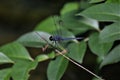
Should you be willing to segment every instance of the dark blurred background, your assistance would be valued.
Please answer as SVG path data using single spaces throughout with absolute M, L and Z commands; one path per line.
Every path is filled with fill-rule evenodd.
M 33 30 L 38 23 L 47 17 L 51 15 L 58 14 L 60 10 L 63 6 L 65 3 L 73 1 L 74 0 L 0 0 L 0 46 L 13 41 L 17 39 L 17 38 L 23 34 Z M 91 75 L 85 71 L 72 64 L 71 64 L 65 73 L 64 78 L 63 76 L 62 80 L 91 80 L 92 76 L 93 75 Z M 106 78 L 106 80 L 108 79 L 111 80 L 119 80 L 120 78 L 119 79 L 120 72 L 118 68 L 119 68 L 120 63 L 116 64 L 110 66 L 107 66 L 102 69 L 100 74 Z M 46 72 L 49 60 L 44 62 L 40 63 L 36 69 L 36 70 L 30 72 L 31 74 L 30 79 L 28 80 L 47 80 L 46 76 Z M 94 65 L 96 56 L 94 55 L 89 54 L 90 53 L 88 49 L 88 53 L 86 56 L 85 54 L 85 59 L 83 65 L 89 69 L 91 70 L 95 68 L 92 67 L 96 67 Z M 39 51 L 39 49 L 35 50 L 29 48 L 31 52 L 31 55 L 34 56 L 34 54 L 32 53 Z M 114 68 L 114 70 L 111 69 Z M 90 57 L 91 55 L 91 59 Z
M 42 20 L 47 17 L 47 16 L 52 15 L 59 12 L 60 9 L 62 8 L 63 4 L 67 2 L 67 0 L 0 0 L 0 45 L 11 41 L 16 39 L 18 36 L 22 34 L 30 31 L 34 29 L 36 25 L 37 24 Z

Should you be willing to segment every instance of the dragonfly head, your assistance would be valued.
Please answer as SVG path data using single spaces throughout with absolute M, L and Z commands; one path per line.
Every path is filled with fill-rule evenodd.
M 49 39 L 51 41 L 53 41 L 53 36 L 50 36 Z

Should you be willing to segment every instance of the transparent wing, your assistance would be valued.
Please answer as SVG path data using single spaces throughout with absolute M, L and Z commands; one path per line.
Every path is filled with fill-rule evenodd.
M 55 25 L 56 33 L 53 34 L 54 36 L 60 36 L 61 35 L 61 33 L 59 29 L 60 29 L 60 25 L 59 25 L 59 17 L 58 16 L 53 16 L 53 20 Z M 55 34 L 55 35 L 54 34 Z
M 73 33 L 67 30 L 68 29 L 63 28 L 63 22 L 59 16 L 53 16 L 53 20 L 55 25 L 56 30 L 53 32 L 53 37 L 56 38 L 58 36 L 62 38 L 64 38 L 64 40 L 60 39 L 62 40 L 56 41 L 55 39 L 54 43 L 55 41 L 55 45 L 56 47 L 63 46 L 65 49 L 66 47 L 66 46 L 69 41 L 73 41 L 77 42 L 77 40 L 75 38 L 74 34 L 71 34 Z M 68 40 L 70 39 L 71 37 L 71 40 Z M 68 37 L 69 39 L 67 39 Z

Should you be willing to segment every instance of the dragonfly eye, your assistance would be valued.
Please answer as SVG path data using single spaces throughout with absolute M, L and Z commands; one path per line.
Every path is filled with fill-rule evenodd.
M 49 39 L 51 41 L 53 41 L 53 36 L 50 36 Z

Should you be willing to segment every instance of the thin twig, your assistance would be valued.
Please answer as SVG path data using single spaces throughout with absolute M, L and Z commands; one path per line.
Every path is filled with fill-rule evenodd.
M 65 58 L 72 62 L 73 63 L 86 71 L 94 76 L 100 80 L 105 80 L 103 79 L 97 75 L 86 68 L 74 61 L 70 58 L 61 53 L 59 50 L 56 49 L 54 50 Z

